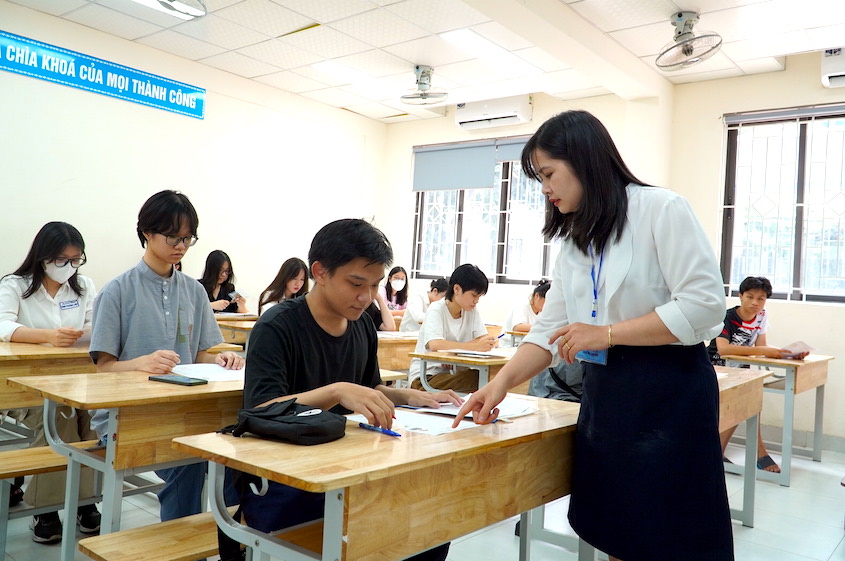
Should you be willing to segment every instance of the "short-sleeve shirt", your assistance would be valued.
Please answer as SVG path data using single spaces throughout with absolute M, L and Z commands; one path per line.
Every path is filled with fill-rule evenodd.
M 463 310 L 459 318 L 453 318 L 447 307 L 447 300 L 444 298 L 431 304 L 426 314 L 415 349 L 415 353 L 422 353 L 429 352 L 428 343 L 433 340 L 442 340 L 458 342 L 468 342 L 488 333 L 478 310 Z M 420 376 L 421 360 L 413 358 L 409 370 L 409 380 L 412 381 Z M 429 362 L 427 364 L 427 374 L 432 375 L 446 371 L 441 364 Z
M 265 312 L 256 323 L 251 333 L 246 365 L 244 392 L 244 408 L 250 408 L 279 397 L 305 392 L 338 382 L 348 382 L 372 388 L 381 384 L 377 356 L 378 341 L 375 328 L 366 313 L 354 321 L 349 321 L 346 332 L 339 336 L 333 336 L 322 329 L 312 315 L 305 297 L 282 301 Z M 342 413 L 349 413 L 339 405 L 332 410 Z
M 108 353 L 121 361 L 134 359 L 161 350 L 171 350 L 177 353 L 182 364 L 194 363 L 198 353 L 224 341 L 214 317 L 204 289 L 196 280 L 178 271 L 165 278 L 152 271 L 142 259 L 136 266 L 107 283 L 94 302 L 92 335 L 90 347 L 90 355 L 96 364 L 100 352 Z M 92 428 L 102 435 L 98 427 L 104 429 L 107 418 L 97 412 L 92 421 Z
M 23 277 L 16 275 L 9 275 L 0 280 L 0 341 L 9 342 L 14 332 L 21 327 L 40 329 L 56 329 L 60 327 L 70 327 L 82 330 L 91 327 L 93 304 L 96 294 L 93 282 L 88 278 L 81 275 L 76 275 L 83 294 L 77 295 L 67 282 L 62 284 L 54 297 L 50 296 L 43 284 L 28 298 L 23 298 L 23 293 L 27 291 L 32 281 L 30 277 Z
M 768 332 L 769 326 L 765 310 L 762 311 L 749 321 L 744 321 L 739 315 L 737 311 L 739 306 L 727 310 L 723 330 L 717 337 L 728 339 L 729 343 L 733 345 L 744 346 L 755 346 L 758 337 Z

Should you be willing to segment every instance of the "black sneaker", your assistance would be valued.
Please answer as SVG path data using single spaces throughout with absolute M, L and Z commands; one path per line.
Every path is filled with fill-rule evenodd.
M 32 538 L 34 542 L 47 544 L 54 543 L 61 541 L 62 537 L 62 524 L 57 512 L 50 512 L 34 516 L 30 528 L 33 531 Z
M 94 534 L 99 533 L 101 521 L 101 515 L 94 504 L 79 507 L 77 511 L 77 524 L 80 530 L 84 534 Z

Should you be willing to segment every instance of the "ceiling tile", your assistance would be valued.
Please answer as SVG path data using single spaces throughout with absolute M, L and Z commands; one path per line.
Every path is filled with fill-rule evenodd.
M 416 91 L 415 78 L 413 74 L 409 73 L 404 73 L 368 80 L 342 86 L 343 90 L 368 99 L 382 100 L 388 98 L 393 98 L 397 99 L 404 94 Z M 444 90 L 448 91 L 449 87 L 454 87 L 455 85 L 451 83 L 447 84 L 441 83 L 446 81 L 440 80 L 435 83 L 434 90 Z
M 678 6 L 670 0 L 585 0 L 570 5 L 574 10 L 601 30 L 607 32 L 661 22 L 664 21 L 668 22 L 670 16 L 678 10 Z
M 736 62 L 736 65 L 746 74 L 755 74 L 760 73 L 781 71 L 785 69 L 785 57 L 767 57 L 761 59 L 749 60 Z
M 289 69 L 307 65 L 320 61 L 323 58 L 313 53 L 298 48 L 283 42 L 276 39 L 272 39 L 238 49 L 239 53 L 283 69 Z
M 238 75 L 250 78 L 257 76 L 278 72 L 279 68 L 256 60 L 238 53 L 230 51 L 201 60 L 200 62 Z
M 705 80 L 712 80 L 735 77 L 742 76 L 743 74 L 741 70 L 735 67 L 733 70 L 729 69 L 718 70 L 707 72 L 677 75 L 668 77 L 670 81 L 676 84 L 680 84 L 700 81 Z
M 434 33 L 439 33 L 455 29 L 476 25 L 491 20 L 489 18 L 458 0 L 405 0 L 405 1 L 390 5 L 386 9 L 415 24 Z
M 840 24 L 827 27 L 816 28 L 807 30 L 807 35 L 812 49 L 818 51 L 845 46 L 845 24 Z
M 269 0 L 247 0 L 218 11 L 214 15 L 271 37 L 277 37 L 303 28 L 314 23 L 311 19 L 280 6 Z
M 311 65 L 296 68 L 294 71 L 298 74 L 316 81 L 321 82 L 333 87 L 348 85 L 352 78 L 345 76 L 340 76 L 333 73 L 325 72 Z
M 665 72 L 657 69 L 655 64 L 656 56 L 642 57 L 642 60 L 651 68 L 653 68 L 666 78 L 670 78 L 690 74 L 702 74 L 708 72 L 722 70 L 733 70 L 738 68 L 731 58 L 721 51 L 719 51 L 711 57 L 693 66 L 681 70 Z
M 437 85 L 436 76 L 440 75 L 461 86 L 471 85 L 491 82 L 499 80 L 502 76 L 485 63 L 479 60 L 468 60 L 437 67 L 435 76 L 432 81 L 433 85 Z
M 81 7 L 89 4 L 89 0 L 64 0 L 62 3 L 55 0 L 9 0 L 13 3 L 29 7 L 42 12 L 48 13 L 53 15 L 60 16 Z
M 496 21 L 488 21 L 488 22 L 472 26 L 472 30 L 489 40 L 508 50 L 514 51 L 534 46 L 530 41 L 514 33 Z
M 546 74 L 540 78 L 540 82 L 543 86 L 537 90 L 553 94 L 566 91 L 574 91 L 587 89 L 599 86 L 594 79 L 589 77 L 579 70 L 573 69 L 568 69 Z
M 329 26 L 350 36 L 377 47 L 382 47 L 415 39 L 429 35 L 429 32 L 398 16 L 384 9 L 377 9 L 334 22 Z
M 212 14 L 209 14 L 202 18 L 183 23 L 173 28 L 176 31 L 228 49 L 236 49 L 269 39 L 268 36 L 246 28 L 240 25 Z
M 276 3 L 305 16 L 319 23 L 328 23 L 377 8 L 376 4 L 368 0 L 322 0 L 318 1 L 310 0 L 272 0 Z
M 466 60 L 470 57 L 466 53 L 455 48 L 449 43 L 436 35 L 385 47 L 384 50 L 401 58 L 417 64 L 423 64 L 433 66 L 436 70 L 438 66 Z
M 214 12 L 227 7 L 238 3 L 244 0 L 203 0 L 209 13 Z
M 153 24 L 96 4 L 90 4 L 65 15 L 65 18 L 98 30 L 128 39 L 134 39 L 160 31 L 162 27 Z
M 595 88 L 590 88 L 585 90 L 569 91 L 560 92 L 552 94 L 555 97 L 562 100 L 572 100 L 613 94 L 609 90 L 603 87 L 599 87 Z
M 377 102 L 364 103 L 364 104 L 349 106 L 345 107 L 349 110 L 373 119 L 380 119 L 400 114 L 396 109 Z
M 721 51 L 732 59 L 737 61 L 753 59 L 812 51 L 812 41 L 807 33 L 803 30 L 769 37 L 760 35 L 746 40 L 723 44 Z
M 545 51 L 537 47 L 529 47 L 531 48 L 522 49 L 514 52 L 515 55 L 546 72 L 552 72 L 565 69 L 570 67 L 565 64 Z
M 335 107 L 344 107 L 364 104 L 368 102 L 369 100 L 344 91 L 337 88 L 328 88 L 326 89 L 304 92 L 301 95 Z
M 141 38 L 137 40 L 138 42 L 182 57 L 191 60 L 196 60 L 219 54 L 226 50 L 222 47 L 208 43 L 182 34 L 166 29 Z
M 379 77 L 406 72 L 412 76 L 413 72 L 414 64 L 381 50 L 370 50 L 364 52 L 335 59 L 334 60 L 339 63 L 374 77 Z
M 609 33 L 616 41 L 639 57 L 658 54 L 662 49 L 666 45 L 673 41 L 675 28 L 668 21 L 664 22 L 629 28 Z
M 711 13 L 701 17 L 701 21 L 698 25 L 701 29 L 714 31 L 722 36 L 725 43 L 765 36 L 770 36 L 788 31 L 800 29 L 800 24 L 791 12 L 794 10 L 787 8 L 784 12 L 784 6 L 780 4 L 779 9 L 772 9 L 775 5 L 771 2 L 764 2 Z
M 326 58 L 333 58 L 369 50 L 371 46 L 329 27 L 321 26 L 304 30 L 278 39 L 283 42 L 314 53 Z
M 255 80 L 290 92 L 297 93 L 325 88 L 329 85 L 300 75 L 290 71 L 284 71 L 257 77 Z

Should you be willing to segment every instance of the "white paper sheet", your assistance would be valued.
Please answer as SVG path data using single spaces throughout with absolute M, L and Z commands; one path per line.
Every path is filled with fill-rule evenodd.
M 244 370 L 229 370 L 215 363 L 198 363 L 192 364 L 178 365 L 172 369 L 174 373 L 191 377 L 204 379 L 211 382 L 244 380 Z

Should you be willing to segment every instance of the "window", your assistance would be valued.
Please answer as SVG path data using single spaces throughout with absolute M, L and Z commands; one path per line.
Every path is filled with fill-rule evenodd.
M 728 127 L 727 160 L 722 239 L 722 272 L 732 291 L 736 291 L 740 282 L 747 276 L 766 276 L 772 283 L 775 297 L 799 300 L 845 301 L 845 184 L 843 178 L 845 159 L 845 106 L 827 106 L 766 113 L 725 116 Z
M 505 282 L 533 284 L 542 279 L 550 277 L 552 265 L 559 248 L 558 244 L 545 239 L 541 231 L 545 214 L 545 198 L 540 191 L 540 184 L 526 177 L 518 161 L 511 160 L 494 163 L 494 186 L 485 188 L 439 190 L 422 190 L 417 193 L 413 261 L 413 274 L 420 278 L 446 277 L 461 263 L 474 263 L 495 282 Z

